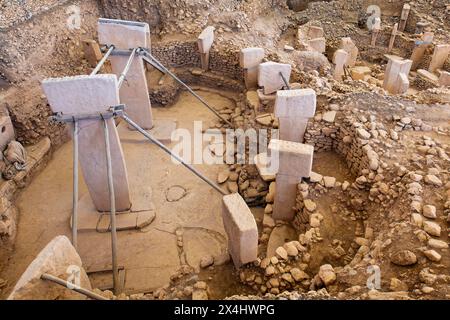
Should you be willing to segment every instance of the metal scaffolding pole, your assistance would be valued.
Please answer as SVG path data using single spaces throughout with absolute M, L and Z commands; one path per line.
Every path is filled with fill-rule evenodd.
M 74 291 L 84 295 L 92 299 L 99 300 L 110 300 L 90 290 L 79 287 L 74 286 L 73 284 L 66 281 L 55 276 L 48 274 L 42 274 L 40 279 L 50 281 Z
M 144 60 L 162 72 L 169 75 L 185 88 L 196 98 L 211 111 L 218 117 L 226 123 L 232 128 L 234 127 L 232 123 L 221 115 L 202 98 L 197 94 L 187 85 L 174 74 L 163 65 L 155 58 L 144 48 L 139 48 L 139 54 L 144 54 Z
M 118 85 L 119 89 L 120 89 L 127 74 L 135 57 L 137 50 L 137 48 L 134 48 L 124 69 L 120 76 L 118 80 Z
M 74 117 L 73 130 L 73 200 L 72 223 L 72 244 L 77 251 L 77 247 L 78 217 L 78 148 L 78 142 L 79 126 L 78 121 Z
M 139 126 L 124 113 L 120 113 L 122 114 L 117 114 L 121 117 L 129 124 L 133 127 L 143 135 L 149 140 L 154 143 L 159 147 L 178 161 L 184 166 L 192 172 L 201 179 L 207 183 L 217 191 L 223 195 L 229 194 L 226 192 L 215 183 L 211 180 L 203 175 L 198 171 L 190 165 L 186 163 L 183 159 L 176 155 L 172 153 L 172 151 L 146 131 Z
M 99 62 L 95 69 L 91 72 L 90 76 L 97 74 L 100 70 L 103 65 L 106 61 L 115 48 L 113 45 L 111 45 L 106 53 L 103 57 Z
M 284 76 L 282 72 L 279 72 L 279 74 L 281 77 L 284 83 L 286 88 L 289 90 L 290 90 L 290 86 L 288 82 Z
M 113 284 L 115 294 L 119 293 L 117 291 L 119 284 L 119 279 L 117 257 L 117 240 L 116 219 L 115 196 L 114 190 L 112 166 L 110 145 L 109 134 L 109 130 L 108 126 L 107 119 L 103 119 L 104 127 L 104 132 L 106 155 L 107 166 L 108 184 L 110 199 L 110 215 L 111 235 L 112 257 Z

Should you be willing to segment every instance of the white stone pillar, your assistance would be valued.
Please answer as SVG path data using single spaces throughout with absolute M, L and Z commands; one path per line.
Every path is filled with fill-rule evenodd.
M 224 227 L 228 238 L 228 249 L 235 265 L 238 268 L 243 265 L 257 260 L 258 248 L 258 229 L 253 215 L 243 198 L 239 194 L 235 193 L 223 197 L 223 204 L 222 215 Z
M 304 134 L 306 130 L 307 123 L 309 118 L 314 117 L 316 109 L 316 92 L 312 89 L 299 89 L 295 90 L 281 90 L 277 92 L 274 111 L 275 117 L 279 118 L 279 136 L 280 140 L 302 143 L 304 138 Z
M 246 48 L 241 50 L 240 55 L 240 65 L 244 70 L 244 78 L 245 84 L 247 89 L 256 89 L 258 84 L 258 67 L 262 62 L 264 58 L 265 54 L 264 49 L 260 48 L 253 47 L 251 48 Z
M 340 49 L 335 52 L 335 53 L 333 57 L 333 62 L 335 65 L 334 73 L 333 75 L 335 80 L 341 81 L 343 79 L 344 73 L 344 68 L 349 58 L 349 54 L 344 50 Z
M 208 71 L 209 69 L 209 62 L 210 50 L 214 41 L 214 32 L 215 28 L 212 26 L 207 26 L 201 33 L 198 38 L 197 42 L 200 54 L 201 61 L 202 67 L 203 70 Z
M 345 37 L 341 39 L 341 41 L 339 49 L 342 49 L 346 51 L 349 55 L 348 59 L 347 60 L 346 66 L 350 67 L 354 67 L 359 53 L 359 51 L 355 44 L 350 37 Z
M 120 94 L 121 102 L 125 104 L 127 113 L 138 125 L 147 130 L 152 129 L 153 125 L 153 119 L 145 70 L 142 58 L 136 55 L 120 90 Z M 117 50 L 127 50 L 139 47 L 151 49 L 149 24 L 139 22 L 109 19 L 99 19 L 98 26 L 98 31 L 99 43 L 107 45 L 114 45 Z M 118 76 L 122 73 L 127 62 L 130 56 L 117 54 L 113 53 L 110 57 L 113 72 Z
M 412 64 L 412 60 L 406 60 L 400 57 L 394 56 L 390 56 L 389 61 L 387 65 L 384 77 L 383 88 L 392 94 L 402 94 L 406 92 L 409 87 L 409 82 L 408 77 Z
M 377 17 L 374 19 L 374 23 L 372 29 L 371 46 L 375 46 L 376 45 L 376 41 L 378 37 L 379 33 L 381 29 L 381 18 Z
M 434 51 L 430 64 L 429 69 L 430 72 L 434 73 L 437 69 L 441 69 L 442 68 L 450 53 L 450 45 L 448 44 L 439 44 L 441 45 L 436 45 Z
M 276 177 L 276 190 L 272 218 L 278 220 L 290 221 L 294 219 L 295 213 L 294 208 L 296 203 L 297 187 L 303 177 L 309 177 L 312 169 L 312 165 L 314 149 L 314 146 L 294 142 L 272 139 L 269 145 L 269 149 L 271 153 L 271 161 L 275 162 L 278 161 L 278 173 Z
M 283 74 L 285 79 L 289 83 L 291 72 L 291 64 L 283 64 L 270 61 L 268 62 L 262 63 L 259 65 L 258 76 L 258 82 L 259 86 L 263 87 L 263 92 L 267 95 L 275 93 L 277 90 L 282 89 L 285 85 L 284 81 L 280 75 L 280 71 Z
M 112 106 L 120 104 L 116 75 L 106 74 L 102 75 L 69 77 L 43 80 L 42 86 L 53 112 L 61 112 L 66 115 L 78 115 L 105 112 Z M 96 209 L 101 212 L 110 212 L 110 202 L 108 184 L 106 156 L 104 133 L 104 125 L 102 120 L 79 120 L 79 159 L 84 179 Z M 113 118 L 107 120 L 109 129 L 112 167 L 116 206 L 117 212 L 129 210 L 131 206 L 128 179 L 124 157 L 117 130 Z
M 393 49 L 393 45 L 394 47 L 395 40 L 398 30 L 398 23 L 396 23 L 393 28 L 390 39 L 388 48 L 388 52 L 391 52 Z
M 400 22 L 399 31 L 403 32 L 406 26 L 407 21 L 411 8 L 411 6 L 410 5 L 406 3 L 403 7 L 400 19 Z

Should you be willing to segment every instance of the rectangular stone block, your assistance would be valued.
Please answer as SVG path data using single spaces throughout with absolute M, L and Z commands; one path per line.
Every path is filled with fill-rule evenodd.
M 253 47 L 249 48 L 241 49 L 240 54 L 240 64 L 241 68 L 246 69 L 255 68 L 253 67 L 258 67 L 260 63 L 262 63 L 263 60 L 265 55 L 264 49 L 260 48 Z
M 287 175 L 299 177 L 309 177 L 312 169 L 314 147 L 310 145 L 294 142 L 275 139 L 272 139 L 269 145 L 271 165 L 278 167 L 278 173 L 282 175 Z
M 253 68 L 244 69 L 244 81 L 247 89 L 256 89 L 258 86 L 258 67 L 251 67 Z
M 397 94 L 407 92 L 404 91 L 406 84 L 405 78 L 406 80 L 412 65 L 412 60 L 406 60 L 400 57 L 394 56 L 388 56 L 389 61 L 386 68 L 383 85 L 384 89 L 393 94 Z M 399 76 L 403 74 L 405 76 Z M 409 81 L 408 84 L 409 87 Z
M 0 152 L 3 152 L 9 143 L 15 139 L 15 134 L 13 125 L 10 116 L 1 116 L 0 119 Z
M 74 115 L 89 114 L 107 111 L 109 107 L 120 104 L 116 75 L 101 74 L 92 76 L 79 76 L 44 80 L 42 86 L 53 112 L 61 112 L 67 115 Z M 107 179 L 106 154 L 104 136 L 104 123 L 100 120 L 82 120 L 79 124 L 79 160 L 83 175 L 93 201 L 98 211 L 110 211 L 109 194 Z M 126 211 L 131 207 L 130 200 L 128 179 L 123 152 L 116 127 L 113 119 L 108 119 L 114 185 L 117 211 Z
M 347 66 L 354 67 L 359 53 L 359 51 L 355 44 L 350 37 L 345 37 L 341 39 L 341 41 L 339 49 L 342 49 L 346 51 L 349 55 L 346 65 Z
M 298 185 L 301 181 L 301 177 L 277 174 L 276 179 L 276 190 L 273 209 L 272 218 L 276 220 L 292 221 L 295 217 L 295 213 L 294 208 L 296 204 L 296 200 Z
M 293 90 L 283 90 L 277 91 L 276 98 L 275 107 L 274 112 L 276 117 L 309 118 L 314 117 L 316 109 L 316 92 L 312 89 L 297 89 Z
M 439 85 L 442 86 L 446 86 L 446 87 L 450 86 L 450 72 L 445 71 L 441 71 L 439 78 Z
M 324 32 L 323 28 L 316 26 L 310 26 L 308 30 L 308 38 L 310 39 L 323 38 L 324 36 Z
M 86 60 L 89 62 L 90 66 L 94 68 L 97 64 L 102 58 L 102 54 L 100 48 L 98 44 L 95 40 L 89 39 L 88 40 L 84 40 L 82 41 L 83 45 L 83 49 L 85 56 Z
M 238 193 L 223 196 L 223 209 L 222 216 L 225 230 L 227 234 L 229 247 L 229 251 L 234 263 L 237 268 L 243 265 L 254 261 L 257 259 L 258 249 L 258 232 L 256 222 L 253 215 L 244 200 Z
M 98 36 L 100 44 L 109 45 L 113 45 L 118 49 L 126 50 L 141 47 L 149 49 L 151 48 L 150 33 L 150 29 L 148 23 L 122 20 L 100 18 L 98 22 Z
M 450 45 L 446 44 L 444 45 L 436 45 L 434 51 L 431 62 L 430 61 L 429 71 L 432 72 L 436 72 L 437 69 L 441 69 L 442 68 L 450 53 Z
M 202 31 L 197 40 L 198 46 L 200 53 L 208 53 L 210 50 L 214 41 L 214 32 L 215 28 L 212 26 L 208 26 Z
M 261 63 L 259 66 L 258 78 L 258 82 L 259 86 L 264 87 L 264 94 L 271 94 L 284 87 L 285 85 L 280 73 L 281 72 L 284 76 L 288 83 L 290 79 L 291 69 L 291 64 L 286 64 L 278 63 L 270 61 L 270 62 Z
M 145 69 L 142 58 L 136 55 L 127 74 L 125 80 L 120 89 L 120 101 L 126 105 L 126 111 L 130 118 L 134 121 L 141 127 L 147 130 L 152 129 L 154 124 L 151 105 L 148 88 Z M 123 71 L 130 56 L 116 55 L 111 55 L 110 58 L 113 74 L 114 73 L 119 77 Z
M 344 50 L 342 49 L 338 49 L 334 54 L 333 58 L 333 62 L 335 65 L 334 73 L 333 75 L 335 80 L 341 81 L 345 73 L 344 72 L 344 66 L 346 65 L 349 58 L 349 54 Z
M 326 48 L 326 42 L 325 38 L 314 38 L 316 39 L 311 39 L 307 41 L 309 47 L 314 51 L 321 53 L 325 52 Z
M 281 140 L 294 142 L 303 143 L 304 139 L 304 134 L 305 134 L 308 122 L 308 118 L 299 118 L 279 117 L 279 139 Z

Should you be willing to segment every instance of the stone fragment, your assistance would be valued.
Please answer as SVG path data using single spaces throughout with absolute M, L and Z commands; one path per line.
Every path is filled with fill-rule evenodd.
M 408 266 L 417 263 L 417 258 L 415 254 L 412 251 L 408 250 L 401 250 L 391 254 L 390 258 L 391 262 L 397 265 L 402 266 Z
M 320 267 L 319 272 L 318 274 L 320 278 L 325 285 L 326 286 L 328 286 L 332 284 L 336 281 L 336 276 L 335 272 L 333 268 L 330 264 L 325 264 Z

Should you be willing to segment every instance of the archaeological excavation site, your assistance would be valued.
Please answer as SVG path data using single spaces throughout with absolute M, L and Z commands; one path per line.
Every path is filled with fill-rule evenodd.
M 0 0 L 0 300 L 191 300 L 246 301 L 319 300 L 450 300 L 450 1 L 443 0 L 87 0 Z

